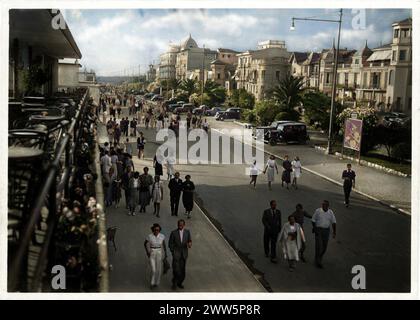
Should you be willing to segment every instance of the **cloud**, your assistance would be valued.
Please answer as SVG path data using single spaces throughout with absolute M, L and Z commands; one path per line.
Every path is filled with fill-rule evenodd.
M 257 42 L 270 39 L 285 40 L 289 51 L 303 51 L 320 50 L 331 47 L 333 39 L 337 37 L 337 28 L 333 24 L 311 23 L 299 23 L 296 32 L 289 32 L 291 16 L 303 17 L 320 15 L 324 18 L 336 14 L 337 10 L 289 10 L 211 9 L 207 10 L 189 9 L 168 10 L 162 9 L 156 10 L 63 10 L 65 18 L 76 41 L 83 55 L 82 65 L 96 70 L 98 75 L 121 75 L 128 72 L 137 72 L 140 64 L 141 73 L 145 71 L 149 63 L 158 63 L 159 57 L 167 48 L 170 42 L 180 44 L 190 33 L 200 47 L 204 44 L 207 48 L 216 49 L 220 47 L 243 51 L 256 48 Z M 367 10 L 366 21 L 368 25 L 366 29 L 356 30 L 351 27 L 351 14 L 345 10 L 342 34 L 342 47 L 358 49 L 368 40 L 369 46 L 373 47 L 391 40 L 391 22 L 407 17 L 407 11 L 388 10 Z

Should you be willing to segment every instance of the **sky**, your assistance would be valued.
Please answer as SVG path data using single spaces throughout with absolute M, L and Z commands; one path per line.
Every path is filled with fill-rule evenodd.
M 295 21 L 295 31 L 290 31 L 291 17 L 329 19 L 338 20 L 338 9 L 149 9 L 145 10 L 137 9 L 102 9 L 98 10 L 88 9 L 80 10 L 68 9 L 62 11 L 71 32 L 83 56 L 80 63 L 89 70 L 93 69 L 100 76 L 116 76 L 144 74 L 150 63 L 159 64 L 159 55 L 165 52 L 170 43 L 178 44 L 190 34 L 200 47 L 204 46 L 212 49 L 227 48 L 242 51 L 256 48 L 258 42 L 266 40 L 285 40 L 288 51 L 319 51 L 325 48 L 331 48 L 333 40 L 337 38 L 338 24 L 334 23 L 301 21 Z M 343 12 L 343 22 L 340 48 L 359 49 L 368 41 L 368 47 L 373 48 L 390 42 L 392 37 L 392 23 L 411 16 L 411 9 L 370 9 L 353 11 L 346 8 Z

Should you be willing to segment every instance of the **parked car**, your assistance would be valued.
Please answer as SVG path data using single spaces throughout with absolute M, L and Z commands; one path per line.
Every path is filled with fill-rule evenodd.
M 407 115 L 403 113 L 395 112 L 389 112 L 384 114 L 383 114 L 381 118 L 382 118 L 382 122 L 385 126 L 389 126 L 393 124 L 405 125 L 407 123 L 412 119 Z
M 214 107 L 210 109 L 205 111 L 205 115 L 208 116 L 215 116 L 217 112 L 225 111 L 225 109 L 220 107 Z
M 163 102 L 163 106 L 166 107 L 172 104 L 176 104 L 177 103 L 177 99 L 175 98 L 170 98 L 172 99 L 166 100 Z
M 155 95 L 151 98 L 151 101 L 162 101 L 165 99 L 160 95 L 157 94 Z
M 230 108 L 226 110 L 227 111 L 217 113 L 215 119 L 221 121 L 223 121 L 227 119 L 234 119 L 239 120 L 241 115 L 241 109 L 239 108 Z
M 190 103 L 186 103 L 181 106 L 183 107 L 177 107 L 174 111 L 174 113 L 183 113 L 192 112 L 193 108 L 194 110 L 194 105 Z
M 150 99 L 156 94 L 152 93 L 146 93 L 144 96 L 145 99 Z
M 262 138 L 263 141 L 272 145 L 279 143 L 289 143 L 293 142 L 296 143 L 305 144 L 309 139 L 306 126 L 304 123 L 292 121 L 283 120 L 281 121 L 275 121 L 269 126 L 264 126 L 256 127 L 257 131 L 253 134 L 257 138 Z M 264 135 L 262 137 L 258 135 L 260 134 Z
M 181 107 L 183 106 L 177 103 L 172 103 L 174 104 L 169 104 L 166 108 L 168 112 L 174 112 L 175 109 L 179 107 Z
M 205 115 L 205 112 L 210 109 L 209 107 L 205 105 L 203 105 L 199 106 L 199 107 L 192 110 L 192 114 L 197 115 Z

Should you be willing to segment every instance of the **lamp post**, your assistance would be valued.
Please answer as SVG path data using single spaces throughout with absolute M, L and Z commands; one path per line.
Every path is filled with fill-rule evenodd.
M 203 105 L 204 86 L 204 71 L 205 55 L 205 46 L 203 43 L 203 51 L 202 68 L 202 77 L 201 94 L 201 105 Z
M 339 20 L 327 19 L 305 18 L 298 18 L 292 17 L 292 23 L 290 28 L 291 32 L 295 30 L 295 20 L 307 21 L 328 22 L 338 23 L 338 33 L 337 48 L 334 53 L 333 81 L 332 87 L 332 91 L 330 113 L 329 127 L 327 151 L 328 154 L 332 153 L 332 146 L 333 120 L 335 108 L 335 104 L 336 86 L 337 79 L 338 57 L 339 53 L 341 32 L 342 18 L 343 11 L 344 10 L 340 9 L 339 14 Z

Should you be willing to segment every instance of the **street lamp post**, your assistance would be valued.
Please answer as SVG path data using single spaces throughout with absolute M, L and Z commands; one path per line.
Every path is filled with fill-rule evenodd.
M 337 48 L 334 53 L 334 59 L 333 78 L 332 91 L 330 113 L 328 139 L 327 152 L 328 154 L 332 153 L 332 146 L 333 124 L 333 120 L 335 108 L 335 102 L 336 88 L 337 76 L 338 60 L 340 45 L 341 32 L 342 18 L 343 11 L 344 10 L 340 9 L 339 14 L 339 20 L 326 19 L 304 18 L 298 18 L 292 17 L 292 23 L 290 28 L 291 32 L 295 30 L 295 20 L 307 21 L 330 22 L 338 23 L 338 33 Z
M 203 43 L 203 51 L 202 68 L 202 77 L 201 94 L 201 105 L 203 105 L 204 86 L 204 71 L 205 55 L 205 46 Z

